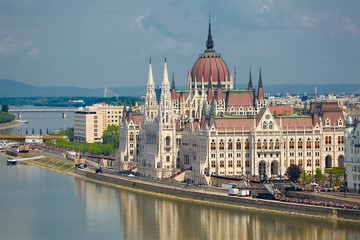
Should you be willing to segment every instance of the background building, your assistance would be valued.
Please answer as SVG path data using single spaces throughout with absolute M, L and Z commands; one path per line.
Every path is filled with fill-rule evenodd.
M 96 104 L 98 105 L 88 106 L 82 109 L 82 107 L 77 110 L 74 115 L 74 139 L 76 142 L 101 143 L 102 139 L 103 131 L 110 125 L 115 125 L 119 126 L 122 116 L 123 106 L 110 106 L 103 104 Z
M 347 178 L 347 187 L 350 192 L 355 192 L 360 193 L 360 123 L 358 120 L 354 120 L 351 116 L 348 116 L 346 120 L 346 126 L 345 135 L 346 139 L 345 152 L 345 162 Z

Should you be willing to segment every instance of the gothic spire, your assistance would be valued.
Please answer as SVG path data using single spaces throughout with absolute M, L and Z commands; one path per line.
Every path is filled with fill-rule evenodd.
M 211 29 L 210 14 L 209 15 L 209 22 L 208 35 L 206 45 L 208 51 L 212 51 L 214 46 L 214 42 L 212 38 Z
M 252 80 L 251 73 L 251 66 L 250 68 L 249 75 L 248 90 L 254 89 L 253 88 Z
M 148 80 L 147 85 L 150 86 L 150 85 L 153 86 L 155 85 L 153 80 L 153 76 L 151 62 L 151 57 L 149 61 L 149 65 Z
M 258 87 L 261 88 L 263 87 L 262 81 L 261 68 L 260 66 L 259 80 Z
M 174 73 L 172 73 L 172 78 L 171 89 L 175 89 L 175 82 L 174 77 Z

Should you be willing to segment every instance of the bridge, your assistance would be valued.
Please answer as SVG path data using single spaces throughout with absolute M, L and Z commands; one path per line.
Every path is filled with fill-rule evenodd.
M 77 108 L 54 108 L 50 107 L 52 108 L 13 108 L 9 109 L 9 112 L 13 113 L 17 113 L 18 117 L 18 119 L 21 119 L 23 113 L 32 113 L 37 112 L 35 113 L 42 112 L 57 112 L 62 113 L 62 117 L 65 118 L 66 118 L 66 113 L 70 112 L 74 112 L 77 111 Z
M 27 143 L 39 143 L 44 141 L 42 140 L 59 139 L 64 139 L 67 137 L 65 136 L 42 135 L 0 135 L 0 139 L 3 140 L 9 140 L 20 141 L 24 141 Z

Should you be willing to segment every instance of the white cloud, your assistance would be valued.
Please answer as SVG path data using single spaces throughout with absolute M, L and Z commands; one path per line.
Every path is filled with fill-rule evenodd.
M 342 24 L 343 22 L 343 27 L 349 32 L 353 34 L 357 34 L 360 33 L 360 29 L 350 18 L 346 17 L 344 19 L 343 17 Z
M 312 28 L 312 29 L 316 27 L 317 26 L 317 22 L 316 19 L 311 16 L 312 15 L 307 14 L 306 15 L 302 15 L 300 16 L 300 20 L 301 26 L 308 28 Z
M 9 36 L 0 40 L 0 57 L 4 56 L 8 56 L 20 49 L 25 48 L 32 45 L 33 44 L 29 41 L 26 41 L 15 38 L 13 36 Z
M 262 5 L 259 11 L 261 14 L 266 13 L 267 13 L 271 12 L 270 8 L 266 5 Z
M 28 55 L 32 56 L 36 56 L 40 51 L 40 49 L 35 47 L 31 49 L 28 53 Z
M 138 31 L 138 30 L 142 31 L 146 28 L 144 28 L 144 23 L 143 23 L 145 16 L 146 15 L 142 15 L 137 17 L 130 23 L 129 28 L 132 31 Z

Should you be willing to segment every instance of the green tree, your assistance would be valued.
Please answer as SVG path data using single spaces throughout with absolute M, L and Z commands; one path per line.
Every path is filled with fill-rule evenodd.
M 324 177 L 322 172 L 320 168 L 316 168 L 315 175 L 315 181 L 318 183 L 322 181 Z
M 1 111 L 4 112 L 8 112 L 9 110 L 9 109 L 8 105 L 2 105 Z
M 69 141 L 73 142 L 74 140 L 74 127 L 68 127 L 65 131 L 65 135 L 68 137 Z
M 300 182 L 302 183 L 309 184 L 311 179 L 311 175 L 307 173 L 305 173 L 307 172 L 303 170 L 300 177 Z
M 103 136 L 103 144 L 110 144 L 114 146 L 114 147 L 118 147 L 119 143 L 119 126 L 113 125 L 109 125 L 105 131 L 104 129 Z
M 287 170 L 286 173 L 289 180 L 293 182 L 297 182 L 300 176 L 301 172 L 301 170 L 299 166 L 297 165 L 290 165 Z

